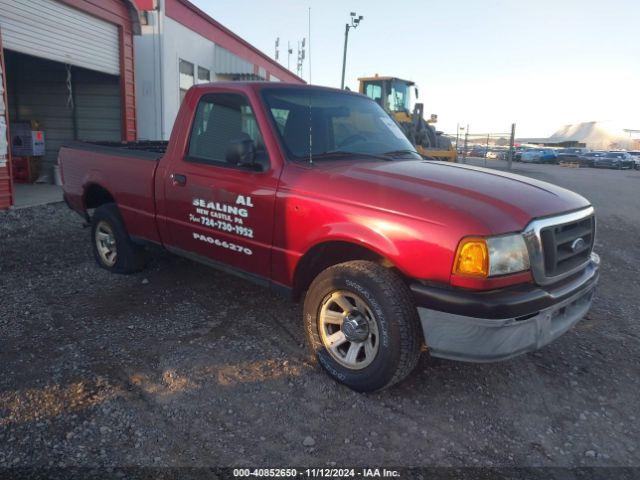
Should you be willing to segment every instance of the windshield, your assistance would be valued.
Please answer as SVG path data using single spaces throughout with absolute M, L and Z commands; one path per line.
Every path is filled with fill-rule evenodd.
M 333 156 L 338 153 L 370 155 L 395 157 L 399 154 L 413 158 L 421 158 L 417 153 L 400 128 L 377 103 L 363 96 L 324 89 L 300 88 L 277 88 L 263 90 L 263 96 L 268 109 L 276 125 L 281 140 L 291 158 L 307 160 L 311 152 L 315 160 Z

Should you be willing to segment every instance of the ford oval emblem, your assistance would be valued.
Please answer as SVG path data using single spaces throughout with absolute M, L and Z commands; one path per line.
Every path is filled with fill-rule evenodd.
M 585 240 L 581 237 L 574 240 L 571 245 L 571 249 L 574 253 L 584 248 L 586 244 Z

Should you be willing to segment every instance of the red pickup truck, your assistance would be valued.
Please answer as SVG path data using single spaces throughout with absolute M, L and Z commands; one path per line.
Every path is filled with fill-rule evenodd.
M 420 157 L 394 121 L 373 101 L 359 94 L 322 87 L 250 82 L 200 85 L 187 92 L 169 142 L 80 143 L 63 147 L 59 153 L 66 203 L 91 223 L 93 248 L 98 265 L 113 272 L 130 273 L 145 267 L 145 245 L 157 244 L 176 254 L 217 267 L 304 300 L 303 322 L 313 356 L 332 377 L 358 391 L 378 390 L 403 379 L 414 367 L 424 345 L 434 357 L 479 362 L 506 359 L 544 346 L 571 328 L 590 308 L 598 275 L 599 258 L 593 251 L 595 231 L 594 209 L 586 199 L 566 189 L 520 176 L 458 164 L 430 161 Z

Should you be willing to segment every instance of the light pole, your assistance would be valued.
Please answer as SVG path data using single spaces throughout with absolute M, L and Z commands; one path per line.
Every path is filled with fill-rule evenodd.
M 457 163 L 459 158 L 458 156 L 460 148 L 459 143 L 460 136 L 460 132 L 465 131 L 465 127 L 464 126 L 460 126 L 458 122 L 456 130 L 456 161 Z
M 357 16 L 355 12 L 351 12 L 350 15 L 351 19 L 351 23 L 345 24 L 345 35 L 343 55 L 343 61 L 341 83 L 341 89 L 344 89 L 345 77 L 346 60 L 349 29 L 352 28 L 357 28 L 363 18 L 363 15 Z

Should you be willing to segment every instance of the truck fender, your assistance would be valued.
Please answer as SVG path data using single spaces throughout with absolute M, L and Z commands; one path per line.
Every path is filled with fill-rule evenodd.
M 394 243 L 387 237 L 379 232 L 361 225 L 346 222 L 329 225 L 325 225 L 315 233 L 301 257 L 296 264 L 293 279 L 293 291 L 294 297 L 298 298 L 320 272 L 333 265 L 354 260 L 369 260 L 391 267 L 395 266 L 391 258 L 398 256 L 398 250 Z
M 90 208 L 95 208 L 95 206 L 91 206 L 87 205 L 87 195 L 92 189 L 99 188 L 108 193 L 111 201 L 116 202 L 116 198 L 111 191 L 103 186 L 107 183 L 103 177 L 102 173 L 96 170 L 90 170 L 84 177 L 82 183 L 83 186 L 82 191 L 83 207 L 85 211 Z

